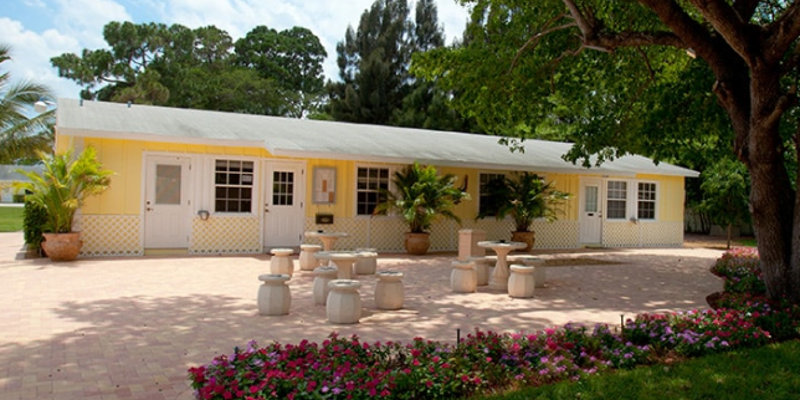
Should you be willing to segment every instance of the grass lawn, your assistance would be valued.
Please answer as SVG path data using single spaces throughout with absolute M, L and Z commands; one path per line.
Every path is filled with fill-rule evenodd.
M 800 399 L 800 341 L 791 341 L 755 349 L 747 349 L 684 361 L 671 365 L 657 365 L 591 376 L 578 382 L 562 382 L 557 384 L 525 389 L 494 397 L 484 397 L 484 399 L 506 400 L 519 399 L 661 399 Z
M 8 232 L 21 231 L 23 228 L 23 207 L 0 207 L 0 232 Z
M 742 246 L 752 247 L 756 247 L 757 243 L 755 238 L 744 238 L 746 239 L 741 239 L 737 241 L 737 245 Z

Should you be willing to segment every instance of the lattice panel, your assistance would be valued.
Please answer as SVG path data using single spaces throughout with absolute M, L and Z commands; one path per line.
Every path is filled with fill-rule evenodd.
M 560 220 L 551 222 L 543 221 L 533 221 L 532 229 L 535 233 L 535 241 L 534 248 L 541 249 L 570 248 L 574 248 L 579 247 L 579 239 L 580 225 L 578 221 Z
M 450 220 L 444 220 L 440 219 L 431 225 L 430 237 L 431 245 L 429 251 L 438 251 L 457 250 L 458 242 L 458 231 L 460 228 L 457 222 Z
M 258 217 L 231 217 L 213 216 L 204 221 L 196 216 L 192 222 L 192 242 L 189 249 L 189 254 L 220 254 L 243 253 L 261 253 L 262 247 L 260 240 L 260 226 Z
M 611 247 L 629 247 L 652 246 L 681 246 L 683 242 L 683 224 L 679 222 L 641 222 L 637 224 L 626 221 L 624 222 L 605 222 L 603 225 L 603 245 Z
M 657 222 L 655 223 L 640 223 L 642 231 L 642 246 L 683 246 L 683 224 L 680 222 Z
M 73 229 L 81 232 L 81 239 L 83 243 L 80 254 L 87 257 L 108 256 L 139 256 L 145 254 L 141 240 L 141 217 L 137 215 L 81 215 L 76 217 Z
M 408 230 L 407 225 L 399 218 L 376 218 L 370 223 L 369 230 L 369 247 L 374 247 L 382 251 L 401 252 L 405 251 L 404 246 L 404 235 Z
M 346 231 L 350 236 L 336 241 L 336 249 L 351 249 L 359 247 L 373 247 L 384 252 L 404 252 L 403 244 L 404 236 L 408 226 L 398 218 L 336 218 L 335 224 L 325 225 L 315 225 L 313 216 L 306 219 L 305 230 Z M 431 244 L 430 251 L 457 251 L 459 229 L 480 229 L 486 231 L 488 240 L 510 239 L 514 225 L 512 220 L 483 219 L 478 221 L 464 220 L 461 225 L 449 220 L 440 220 L 433 224 L 431 231 Z M 550 223 L 543 221 L 536 221 L 533 227 L 536 232 L 536 248 L 578 248 L 578 239 L 579 225 L 577 221 L 557 221 Z M 315 243 L 314 239 L 307 239 L 306 242 Z

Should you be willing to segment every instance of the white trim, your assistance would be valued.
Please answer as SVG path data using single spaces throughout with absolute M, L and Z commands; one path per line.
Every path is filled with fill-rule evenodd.
M 659 198 L 661 187 L 658 181 L 646 179 L 631 179 L 605 178 L 603 181 L 603 220 L 611 222 L 624 222 L 626 221 L 636 223 L 659 222 Z M 608 218 L 608 182 L 616 182 L 626 182 L 626 187 L 625 210 L 626 216 L 623 218 Z M 655 185 L 655 190 L 654 219 L 638 219 L 638 187 L 639 183 L 647 183 Z
M 262 158 L 250 156 L 239 156 L 238 155 L 208 155 L 207 166 L 208 170 L 205 173 L 206 179 L 210 178 L 207 193 L 210 203 L 207 209 L 212 215 L 216 215 L 228 217 L 234 217 L 238 216 L 249 217 L 257 216 L 256 209 L 256 203 L 259 198 L 257 192 L 260 186 L 259 162 Z M 216 195 L 215 191 L 216 187 L 215 178 L 215 162 L 218 160 L 235 161 L 244 161 L 253 162 L 253 178 L 251 206 L 250 212 L 218 212 L 215 210 L 216 206 Z
M 201 138 L 186 136 L 173 136 L 157 134 L 137 133 L 131 132 L 107 131 L 59 127 L 58 135 L 72 136 L 78 138 L 82 137 L 106 139 L 125 140 L 167 143 L 191 144 L 217 146 L 240 147 L 255 147 L 267 150 L 264 141 L 256 140 L 230 139 L 221 139 Z
M 393 179 L 395 172 L 406 166 L 391 165 L 387 164 L 360 163 L 356 162 L 352 173 L 353 191 L 353 199 L 352 210 L 354 218 L 399 218 L 398 216 L 392 215 L 378 216 L 358 214 L 358 172 L 359 168 L 384 169 L 388 169 L 388 191 L 395 191 L 395 186 L 393 182 Z
M 268 193 L 272 182 L 272 178 L 268 173 L 271 168 L 280 167 L 284 166 L 291 169 L 296 168 L 300 169 L 300 176 L 295 178 L 297 193 L 297 199 L 300 203 L 300 209 L 302 216 L 298 221 L 300 236 L 297 243 L 303 243 L 303 234 L 305 226 L 306 212 L 308 206 L 308 202 L 306 198 L 307 192 L 307 178 L 308 162 L 305 160 L 289 160 L 273 158 L 261 158 L 260 167 L 262 171 L 260 182 L 263 186 L 259 192 L 260 200 L 258 209 L 260 213 L 259 222 L 259 242 L 263 249 L 267 247 L 266 239 L 267 219 L 265 211 Z

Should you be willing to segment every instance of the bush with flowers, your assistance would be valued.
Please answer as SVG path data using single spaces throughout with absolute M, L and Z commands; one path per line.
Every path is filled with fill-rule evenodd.
M 228 355 L 217 356 L 210 364 L 189 369 L 189 377 L 198 399 L 361 399 L 377 397 L 396 399 L 431 399 L 464 397 L 479 393 L 566 380 L 577 380 L 586 375 L 613 368 L 630 368 L 668 358 L 697 356 L 800 337 L 800 309 L 797 305 L 777 304 L 767 301 L 757 284 L 727 286 L 718 308 L 677 313 L 642 314 L 630 319 L 619 329 L 600 324 L 592 328 L 571 324 L 532 333 L 503 334 L 477 330 L 457 344 L 446 343 L 415 338 L 411 343 L 384 342 L 366 343 L 356 337 L 342 338 L 334 334 L 319 344 L 303 340 L 298 345 L 274 343 L 261 348 L 254 341 Z M 735 249 L 721 257 L 711 271 L 727 279 L 760 280 L 757 253 Z

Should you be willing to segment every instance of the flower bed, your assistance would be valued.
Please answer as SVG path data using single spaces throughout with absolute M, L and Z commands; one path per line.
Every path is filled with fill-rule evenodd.
M 800 306 L 775 305 L 765 300 L 757 285 L 748 284 L 747 288 L 757 292 L 740 291 L 740 286 L 732 285 L 720 301 L 721 308 L 666 314 L 642 314 L 626 322 L 620 330 L 602 324 L 591 328 L 571 324 L 534 333 L 504 334 L 476 330 L 457 345 L 415 338 L 410 344 L 388 342 L 364 343 L 356 337 L 342 338 L 334 334 L 320 344 L 303 340 L 298 345 L 274 343 L 260 348 L 253 341 L 244 349 L 235 348 L 233 354 L 218 356 L 208 365 L 191 368 L 189 374 L 198 399 L 357 399 L 379 397 L 398 399 L 457 398 L 477 393 L 531 385 L 540 385 L 568 379 L 578 380 L 585 375 L 612 368 L 627 368 L 675 357 L 697 356 L 799 337 Z M 752 281 L 760 280 L 757 255 L 741 252 L 723 256 L 711 271 L 727 278 Z

